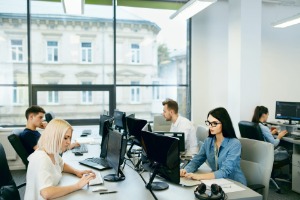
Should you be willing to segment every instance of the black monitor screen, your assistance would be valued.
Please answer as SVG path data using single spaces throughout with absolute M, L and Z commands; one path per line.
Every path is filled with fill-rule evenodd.
M 185 152 L 185 136 L 184 132 L 169 132 L 159 131 L 155 131 L 155 133 L 161 134 L 166 136 L 178 138 L 179 140 L 180 152 Z
M 126 117 L 127 121 L 128 133 L 129 135 L 134 136 L 139 142 L 141 139 L 141 132 L 143 128 L 147 123 L 147 121 L 146 120 L 129 117 Z
M 147 157 L 156 167 L 154 168 L 159 175 L 170 181 L 174 183 L 179 184 L 180 180 L 180 170 L 179 168 L 180 164 L 179 143 L 179 139 L 145 131 L 142 131 L 142 146 L 146 153 Z M 154 187 L 150 186 L 148 182 L 147 187 L 149 189 Z
M 100 130 L 101 129 L 102 129 L 102 133 L 101 148 L 100 157 L 102 158 L 106 158 L 107 152 L 108 138 L 109 130 L 111 130 L 112 129 L 113 117 L 111 117 L 105 120 L 105 119 L 107 117 L 103 118 L 103 122 L 101 122 L 102 121 L 100 117 Z
M 113 117 L 106 115 L 100 115 L 99 131 L 99 135 L 102 136 L 103 135 L 104 125 L 104 121 L 111 119 L 113 119 Z
M 290 125 L 292 120 L 299 121 L 300 121 L 300 102 L 288 102 L 276 101 L 276 105 L 275 116 L 276 119 L 284 119 L 289 120 L 290 123 Z
M 124 112 L 115 110 L 114 113 L 114 122 L 115 128 L 119 130 L 120 132 L 121 130 L 121 129 L 125 131 L 125 132 L 127 131 L 126 128 L 126 113 Z
M 126 136 L 125 136 L 119 132 L 114 130 L 110 130 L 109 132 L 109 136 L 107 150 L 107 156 L 106 158 L 109 165 L 115 170 L 115 174 L 110 174 L 104 177 L 105 180 L 110 181 L 118 181 L 126 179 L 120 168 L 124 161 L 125 154 L 127 145 L 127 141 Z

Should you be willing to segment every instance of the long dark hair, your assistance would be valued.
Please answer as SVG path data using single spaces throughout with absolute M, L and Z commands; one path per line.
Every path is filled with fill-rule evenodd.
M 269 112 L 268 113 L 268 108 L 267 108 L 263 106 L 256 106 L 252 119 L 252 122 L 257 123 L 261 122 L 259 120 L 263 114 L 268 114 Z
M 210 115 L 219 120 L 222 124 L 222 132 L 224 137 L 231 138 L 237 138 L 235 133 L 231 119 L 226 109 L 222 107 L 219 107 L 212 110 L 208 113 L 207 118 L 210 116 L 208 115 Z M 209 131 L 209 137 L 213 137 L 215 136 L 211 134 L 210 129 Z

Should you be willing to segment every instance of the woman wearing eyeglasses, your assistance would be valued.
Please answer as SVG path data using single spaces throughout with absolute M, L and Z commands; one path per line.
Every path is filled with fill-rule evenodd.
M 246 180 L 240 166 L 241 148 L 241 143 L 236 137 L 235 133 L 229 114 L 225 108 L 220 107 L 212 110 L 208 113 L 207 118 L 206 125 L 209 126 L 209 133 L 208 137 L 204 142 L 198 154 L 194 156 L 190 162 L 185 168 L 180 170 L 180 176 L 192 179 L 198 180 L 202 180 L 224 178 L 228 178 L 239 182 L 246 185 Z M 195 173 L 198 169 L 205 161 L 207 161 L 213 172 L 209 173 L 201 174 Z

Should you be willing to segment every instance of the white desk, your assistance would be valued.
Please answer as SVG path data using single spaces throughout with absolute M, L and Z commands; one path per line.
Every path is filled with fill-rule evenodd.
M 300 182 L 300 140 L 295 140 L 291 138 L 285 137 L 283 137 L 282 140 L 293 144 L 293 148 L 292 163 L 292 190 L 296 192 L 300 193 L 300 186 L 299 188 Z
M 69 200 L 76 199 L 107 199 L 122 200 L 126 199 L 139 200 L 149 200 L 154 198 L 150 191 L 145 188 L 145 184 L 143 180 L 137 172 L 130 167 L 126 165 L 124 171 L 123 171 L 126 178 L 124 181 L 118 182 L 109 182 L 105 181 L 104 186 L 111 190 L 115 190 L 119 191 L 116 193 L 100 195 L 98 192 L 92 192 L 90 187 L 85 186 L 82 190 L 77 191 L 65 196 L 57 199 L 63 200 L 67 199 Z M 186 200 L 195 199 L 194 195 L 194 191 L 195 187 L 185 187 L 175 184 L 169 183 L 169 189 L 162 191 L 155 191 L 154 193 L 158 200 L 163 200 Z M 70 150 L 62 155 L 65 162 L 69 164 L 78 169 L 88 169 L 88 167 L 79 164 L 78 161 L 86 158 L 100 155 L 100 145 L 89 145 L 89 153 L 83 156 L 74 156 Z M 240 186 L 247 189 L 241 192 L 228 193 L 228 199 L 262 200 L 262 196 L 261 195 L 242 185 L 238 183 L 236 183 Z M 61 181 L 59 185 L 67 185 L 75 183 L 80 179 L 73 175 L 64 173 Z M 75 139 L 81 132 L 85 128 L 79 128 L 78 130 L 75 126 L 73 139 Z M 142 175 L 147 183 L 149 179 L 149 172 L 144 172 Z M 113 170 L 105 170 L 100 172 L 104 178 L 105 174 L 113 173 Z M 92 129 L 93 131 L 92 136 L 98 136 L 98 132 L 96 129 Z M 208 167 L 202 167 L 200 170 L 203 172 L 210 170 Z
M 155 196 L 160 200 L 161 199 L 166 199 L 178 200 L 187 199 L 185 200 L 192 199 L 196 199 L 194 195 L 194 191 L 196 187 L 197 186 L 188 187 L 175 184 L 167 182 L 169 184 L 169 188 L 165 190 L 161 191 L 154 191 Z M 262 195 L 235 181 L 232 181 L 236 184 L 243 188 L 245 188 L 245 190 L 237 192 L 228 193 L 227 196 L 229 200 L 232 199 L 232 200 L 236 199 L 251 200 L 262 200 Z M 205 162 L 199 169 L 197 173 L 206 173 L 211 172 L 211 170 Z M 149 178 L 149 174 L 150 173 L 146 172 L 142 174 L 143 178 L 148 182 Z M 155 178 L 155 181 L 162 181 L 166 182 L 166 181 L 159 178 Z

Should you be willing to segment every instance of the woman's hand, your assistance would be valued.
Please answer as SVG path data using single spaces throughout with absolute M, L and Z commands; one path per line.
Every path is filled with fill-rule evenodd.
M 70 149 L 72 149 L 76 147 L 80 146 L 80 143 L 76 142 L 74 144 L 73 142 L 70 146 Z
M 271 133 L 273 135 L 278 133 L 278 130 L 276 128 L 272 130 Z
M 91 173 L 83 175 L 79 181 L 78 181 L 76 185 L 78 189 L 80 189 L 84 187 L 85 185 L 89 183 L 89 181 L 95 178 L 95 174 L 94 173 Z
M 285 136 L 288 132 L 285 130 L 284 130 L 279 133 L 277 138 L 280 139 Z
M 180 176 L 183 177 L 187 174 L 185 173 L 187 173 L 185 169 L 180 169 Z
M 187 173 L 185 174 L 185 178 L 196 180 L 201 180 L 201 174 Z
M 84 176 L 82 175 L 86 175 L 93 174 L 95 177 L 95 173 L 91 170 L 76 170 L 74 174 L 78 177 L 80 178 Z

